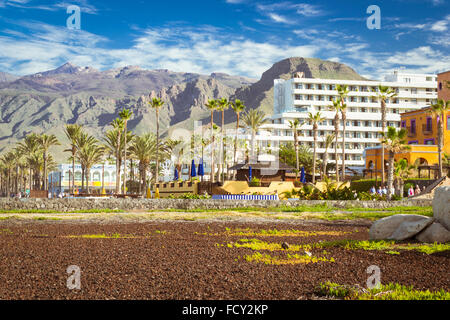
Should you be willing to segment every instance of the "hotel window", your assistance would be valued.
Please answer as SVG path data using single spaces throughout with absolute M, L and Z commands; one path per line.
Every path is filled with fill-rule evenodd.
M 357 120 L 353 121 L 353 124 L 352 125 L 356 127 L 359 127 L 360 125 L 360 121 L 355 121 Z
M 415 88 L 411 88 L 411 94 L 417 94 L 417 89 Z
M 361 97 L 361 100 L 359 100 L 363 103 L 367 103 L 368 101 L 367 97 Z
M 424 142 L 425 145 L 434 145 L 435 143 L 435 139 L 433 138 L 431 139 L 425 139 Z
M 300 95 L 296 94 L 295 96 L 295 100 L 303 100 L 303 95 Z
M 416 120 L 414 119 L 412 120 L 411 121 L 411 133 L 416 133 Z
M 299 83 L 300 84 L 296 84 L 296 89 L 303 89 L 303 84 Z
M 350 112 L 357 112 L 357 108 L 352 108 L 354 107 L 350 108 Z
M 364 125 L 365 123 L 365 127 L 372 127 L 372 125 L 371 121 L 365 121 Z
M 368 132 L 365 133 L 365 138 L 368 139 L 372 138 L 372 133 Z
M 311 84 L 305 84 L 306 89 L 313 89 L 313 85 Z
M 431 117 L 427 117 L 426 122 L 426 127 L 427 131 L 431 131 L 432 129 L 432 119 Z
M 335 90 L 335 85 L 328 85 L 328 89 L 331 90 Z
M 406 121 L 401 121 L 401 128 L 406 128 Z
M 361 108 L 361 110 L 360 108 L 361 112 L 365 113 L 366 111 L 367 113 L 367 109 L 365 108 Z
M 361 86 L 360 89 L 361 92 L 368 92 L 368 88 L 365 86 Z
M 450 115 L 448 115 L 447 118 L 447 130 L 450 130 Z
M 319 90 L 323 90 L 323 85 L 321 84 L 317 84 L 317 89 Z
M 354 96 L 350 97 L 350 102 L 357 102 L 357 97 L 352 97 Z

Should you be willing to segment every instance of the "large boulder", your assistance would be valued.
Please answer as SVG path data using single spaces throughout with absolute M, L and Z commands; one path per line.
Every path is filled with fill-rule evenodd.
M 443 243 L 450 242 L 450 231 L 443 227 L 439 222 L 435 222 L 432 224 L 417 235 L 416 234 L 416 239 L 421 242 L 430 243 Z
M 392 236 L 404 237 L 404 233 L 394 234 L 401 225 L 404 224 L 401 229 L 408 233 L 409 237 L 413 237 L 414 236 L 425 228 L 432 223 L 434 219 L 424 216 L 420 215 L 404 214 L 400 214 L 383 218 L 374 222 L 371 227 L 369 231 L 369 235 L 371 240 L 376 240 L 393 239 Z M 410 223 L 406 226 L 405 223 Z
M 413 237 L 429 226 L 433 223 L 434 219 L 430 218 L 426 218 L 428 219 L 422 219 L 417 221 L 413 221 L 409 222 L 409 221 L 402 222 L 399 226 L 395 231 L 388 239 L 393 240 L 397 240 L 399 241 L 408 239 Z
M 434 198 L 432 203 L 433 207 L 433 214 L 434 218 L 448 230 L 450 230 L 450 186 L 441 187 L 436 189 Z

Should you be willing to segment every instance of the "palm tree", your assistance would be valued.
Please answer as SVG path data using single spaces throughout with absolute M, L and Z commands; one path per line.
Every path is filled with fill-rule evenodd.
M 224 151 L 224 136 L 225 138 L 224 132 L 225 128 L 224 117 L 225 110 L 229 109 L 230 105 L 230 102 L 225 98 L 223 98 L 217 101 L 217 110 L 222 112 L 221 113 L 222 117 L 221 138 L 221 143 L 220 150 L 221 160 L 219 166 L 219 177 L 222 177 L 218 180 L 222 179 L 223 182 L 224 180 L 224 164 L 225 166 L 224 159 L 225 158 Z
M 11 171 L 15 164 L 15 156 L 13 152 L 8 152 L 8 153 L 4 155 L 1 161 L 7 173 L 6 184 L 6 194 L 9 199 L 11 192 Z
M 120 190 L 121 173 L 122 147 L 122 134 L 124 126 L 124 123 L 122 119 L 119 118 L 114 120 L 111 124 L 113 127 L 112 131 L 107 132 L 106 137 L 106 142 L 110 150 L 114 147 L 114 151 L 116 160 L 116 194 L 119 194 Z M 111 137 L 115 139 L 115 141 L 112 141 Z
M 404 181 L 408 179 L 412 174 L 413 170 L 415 169 L 415 165 L 409 165 L 406 159 L 402 159 L 394 163 L 394 174 L 396 182 L 397 188 L 397 195 L 403 198 L 404 182 Z
M 349 93 L 348 86 L 346 85 L 340 86 L 342 85 L 337 85 L 336 88 L 338 92 L 339 98 L 341 104 L 340 109 L 342 117 L 343 124 L 342 151 L 342 181 L 346 180 L 345 179 L 345 144 L 346 122 L 346 112 L 347 106 L 345 102 L 347 97 Z
M 157 142 L 156 143 L 158 147 L 160 145 L 159 128 L 159 112 L 162 107 L 164 103 L 161 99 L 157 98 L 153 98 L 149 103 L 151 107 L 155 110 L 156 114 L 156 138 Z M 156 166 L 155 179 L 155 183 L 159 183 L 159 148 L 157 148 L 156 151 Z
M 126 194 L 126 190 L 127 172 L 126 168 L 127 156 L 127 136 L 128 135 L 124 134 L 124 177 L 123 194 Z M 126 134 L 127 130 L 127 123 L 133 114 L 134 113 L 127 109 L 123 109 L 119 114 L 120 119 L 123 121 L 124 125 L 124 131 Z
M 86 188 L 88 195 L 90 192 L 89 183 L 90 171 L 93 165 L 99 162 L 101 162 L 104 155 L 105 148 L 102 146 L 97 145 L 98 141 L 92 137 L 88 137 L 85 141 L 89 141 L 77 150 L 78 158 L 81 164 L 84 169 L 86 176 Z
M 237 99 L 232 103 L 231 108 L 233 109 L 236 114 L 237 118 L 236 131 L 234 145 L 234 156 L 233 161 L 235 166 L 237 163 L 237 142 L 239 126 L 240 117 L 240 113 L 244 111 L 245 109 L 245 105 L 238 99 Z
M 339 128 L 340 117 L 341 107 L 341 103 L 339 99 L 337 100 L 333 100 L 333 105 L 328 107 L 331 111 L 335 111 L 334 126 L 335 146 L 334 144 L 335 161 L 336 181 L 338 184 L 339 182 L 339 170 L 338 155 L 337 148 L 338 144 Z
M 438 99 L 436 104 L 431 105 L 430 113 L 436 116 L 438 120 L 438 146 L 439 168 L 439 178 L 442 178 L 443 174 L 443 164 L 442 160 L 443 154 L 443 148 L 445 144 L 444 137 L 444 132 L 445 114 L 450 111 L 450 100 L 446 101 L 446 102 L 442 99 Z
M 407 139 L 407 132 L 404 128 L 398 131 L 392 127 L 388 127 L 388 131 L 382 134 L 383 136 L 382 141 L 385 145 L 386 149 L 389 153 L 388 181 L 388 190 L 387 196 L 390 201 L 392 194 L 391 190 L 393 185 L 394 167 L 394 160 L 395 154 L 402 152 L 402 151 L 412 149 L 408 144 Z
M 379 85 L 377 89 L 377 90 L 372 89 L 372 91 L 376 93 L 381 105 L 381 114 L 382 130 L 383 134 L 386 130 L 387 123 L 386 118 L 387 111 L 386 106 L 386 101 L 396 96 L 398 96 L 397 95 L 396 91 L 390 88 L 390 87 Z M 381 154 L 382 164 L 381 173 L 382 177 L 381 178 L 381 182 L 383 186 L 385 182 L 385 176 L 384 155 L 385 153 L 384 146 L 382 143 Z
M 82 132 L 82 130 L 83 130 L 81 125 L 73 124 L 66 125 L 65 130 L 66 137 L 69 139 L 70 144 L 70 148 L 63 151 L 65 152 L 69 152 L 71 153 L 72 165 L 72 192 L 74 195 L 75 191 L 75 161 L 77 149 L 77 140 Z
M 29 185 L 30 193 L 33 188 L 32 182 L 33 182 L 32 174 L 33 168 L 32 156 L 37 152 L 39 147 L 37 141 L 37 135 L 34 133 L 27 135 L 23 141 L 19 143 L 18 148 L 20 149 L 22 153 L 26 155 L 26 162 L 29 168 Z
M 335 134 L 327 134 L 324 139 L 324 145 L 325 151 L 323 157 L 323 176 L 327 176 L 328 155 L 328 150 L 332 144 L 335 139 Z
M 251 150 L 251 159 L 250 163 L 255 163 L 257 162 L 257 158 L 255 154 L 255 144 L 256 136 L 257 132 L 263 124 L 267 123 L 268 121 L 264 112 L 255 109 L 251 109 L 244 114 L 243 119 L 243 123 L 245 127 L 251 130 L 251 136 L 252 134 L 251 143 L 252 143 Z
M 156 135 L 148 133 L 141 136 L 137 136 L 133 138 L 132 144 L 130 147 L 130 152 L 139 162 L 139 174 L 140 178 L 139 183 L 139 194 L 142 194 L 142 188 L 141 190 L 142 183 L 144 192 L 146 192 L 147 188 L 147 182 L 146 173 L 148 170 L 151 160 L 153 160 L 156 153 L 157 146 L 156 143 Z
M 86 167 L 83 161 L 81 161 L 81 152 L 86 146 L 93 145 L 97 143 L 97 141 L 95 138 L 84 132 L 81 132 L 78 136 L 75 142 L 75 147 L 77 151 L 76 154 L 76 158 L 80 161 L 82 172 L 82 190 L 84 190 L 84 185 L 86 174 Z
M 49 149 L 53 146 L 60 145 L 59 141 L 58 140 L 54 134 L 50 135 L 44 134 L 37 136 L 37 141 L 39 145 L 43 152 L 43 168 L 44 190 L 48 190 L 47 164 L 48 156 Z
M 300 124 L 300 123 L 299 119 L 295 119 L 294 121 L 289 121 L 289 125 L 292 130 L 293 128 L 294 134 L 294 145 L 296 157 L 296 181 L 298 180 L 298 174 L 300 170 L 299 168 L 299 164 L 298 145 L 298 131 L 303 124 Z
M 214 145 L 215 141 L 214 134 L 213 129 L 214 131 L 214 122 L 213 118 L 214 114 L 214 111 L 217 110 L 218 104 L 216 100 L 211 99 L 210 101 L 209 99 L 207 104 L 205 104 L 205 105 L 208 110 L 210 110 L 211 114 L 211 123 L 210 121 L 211 132 L 211 178 L 210 176 L 211 183 L 214 183 Z
M 308 120 L 311 125 L 312 125 L 313 129 L 314 140 L 313 155 L 313 160 L 312 177 L 312 181 L 313 185 L 315 182 L 316 162 L 317 137 L 318 127 L 319 123 L 323 121 L 324 119 L 319 111 L 315 114 L 309 113 L 308 116 Z

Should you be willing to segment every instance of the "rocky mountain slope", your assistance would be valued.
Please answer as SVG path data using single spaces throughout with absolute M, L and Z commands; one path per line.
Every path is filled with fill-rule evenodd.
M 191 129 L 195 120 L 208 124 L 210 114 L 204 106 L 207 100 L 218 98 L 241 99 L 248 108 L 260 108 L 268 114 L 272 112 L 273 94 L 273 80 L 279 78 L 288 79 L 295 72 L 304 72 L 307 77 L 337 78 L 344 79 L 363 79 L 354 70 L 344 64 L 307 58 L 291 58 L 279 62 L 263 74 L 259 81 L 252 79 L 220 73 L 208 75 L 174 72 L 166 70 L 146 70 L 133 66 L 103 71 L 99 71 L 89 67 L 79 67 L 68 63 L 56 69 L 18 78 L 10 75 L 0 74 L 0 152 L 11 146 L 30 132 L 40 132 L 54 133 L 63 143 L 67 142 L 64 136 L 64 126 L 68 123 L 78 123 L 83 125 L 93 134 L 99 138 L 110 128 L 109 124 L 123 107 L 131 109 L 135 115 L 127 126 L 137 134 L 155 130 L 155 112 L 148 107 L 148 96 L 160 96 L 166 103 L 160 114 L 161 128 L 166 134 L 169 129 L 182 128 Z M 231 110 L 226 112 L 225 121 L 230 125 L 237 119 Z M 63 161 L 66 155 L 58 152 L 57 160 Z M 221 122 L 220 114 L 216 113 L 215 120 Z

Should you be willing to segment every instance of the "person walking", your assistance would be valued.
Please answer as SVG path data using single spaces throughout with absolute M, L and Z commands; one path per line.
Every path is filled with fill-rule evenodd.
M 412 185 L 411 185 L 408 191 L 408 197 L 410 197 L 414 196 L 414 190 Z

